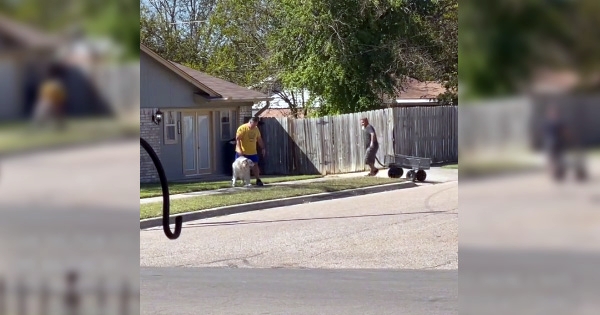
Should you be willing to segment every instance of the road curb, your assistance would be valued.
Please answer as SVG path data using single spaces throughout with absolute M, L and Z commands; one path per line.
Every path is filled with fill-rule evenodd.
M 239 213 L 301 204 L 329 200 L 351 197 L 396 190 L 419 186 L 410 180 L 405 182 L 397 183 L 373 186 L 363 188 L 353 189 L 329 193 L 324 193 L 280 199 L 230 206 L 216 208 L 171 215 L 169 223 L 174 224 L 174 218 L 177 216 L 182 216 L 184 222 Z M 162 226 L 162 217 L 140 220 L 140 229 L 147 229 Z

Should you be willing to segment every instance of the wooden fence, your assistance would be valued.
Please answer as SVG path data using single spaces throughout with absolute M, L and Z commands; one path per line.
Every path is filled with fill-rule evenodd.
M 111 108 L 114 114 L 121 115 L 125 115 L 130 114 L 139 110 L 140 100 L 140 69 L 139 62 L 111 65 L 104 65 L 95 69 L 93 73 L 93 78 L 101 95 L 107 102 Z
M 360 118 L 367 117 L 377 132 L 380 145 L 377 157 L 383 164 L 385 154 L 400 154 L 431 158 L 435 162 L 458 161 L 458 109 L 454 106 L 391 108 L 367 112 L 305 119 L 279 118 L 263 118 L 259 127 L 263 138 L 268 147 L 267 157 L 263 158 L 260 166 L 263 173 L 268 174 L 335 174 L 367 170 L 364 164 L 364 147 L 360 122 Z
M 77 272 L 67 272 L 64 276 L 64 283 L 59 286 L 51 282 L 28 282 L 21 278 L 10 281 L 0 277 L 0 314 L 31 315 L 44 315 L 59 314 L 70 315 L 89 314 L 122 315 L 139 314 L 140 297 L 138 283 L 134 286 L 127 281 L 112 286 L 105 282 L 103 277 L 96 284 L 86 287 L 80 284 L 90 279 L 80 279 L 81 275 Z
M 574 136 L 578 143 L 584 147 L 595 147 L 600 145 L 600 125 L 596 122 L 600 114 L 600 95 L 550 95 L 549 96 L 521 97 L 487 100 L 469 103 L 464 103 L 460 110 L 460 126 L 459 131 L 460 149 L 466 156 L 471 157 L 482 154 L 497 157 L 504 154 L 510 155 L 530 153 L 534 150 L 543 148 L 543 130 L 547 106 L 552 105 L 557 106 L 562 120 Z

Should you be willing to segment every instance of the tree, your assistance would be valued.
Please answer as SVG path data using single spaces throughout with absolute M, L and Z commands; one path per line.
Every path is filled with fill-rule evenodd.
M 457 0 L 381 0 L 220 0 L 146 0 L 142 7 L 141 30 L 142 42 L 166 58 L 244 86 L 250 86 L 277 94 L 288 103 L 295 115 L 300 107 L 305 110 L 318 101 L 320 105 L 320 114 L 346 113 L 379 108 L 385 96 L 394 94 L 396 88 L 409 76 L 422 81 L 435 80 L 443 82 L 450 88 L 449 99 L 456 99 L 453 87 L 457 86 L 457 69 L 458 7 Z M 304 99 L 305 91 L 310 92 L 310 98 Z M 199 24 L 184 21 L 204 20 Z
M 52 31 L 62 31 L 73 26 L 80 27 L 91 35 L 108 36 L 123 48 L 125 52 L 124 58 L 139 58 L 139 9 L 137 1 L 129 0 L 88 0 L 84 1 L 76 0 L 23 0 L 19 1 L 2 1 L 2 12 L 20 21 L 37 27 L 41 29 Z
M 433 54 L 441 51 L 440 34 L 436 34 L 429 18 L 434 16 L 439 3 L 432 1 L 371 1 L 349 0 L 343 1 L 329 0 L 321 1 L 281 0 L 274 15 L 278 17 L 277 26 L 269 38 L 269 49 L 273 54 L 270 60 L 273 68 L 283 68 L 280 78 L 286 87 L 311 90 L 321 101 L 320 114 L 348 113 L 379 108 L 384 95 L 392 95 L 397 84 L 407 76 L 423 80 L 433 79 L 436 72 L 438 56 Z
M 600 66 L 597 56 L 600 51 L 600 45 L 598 41 L 599 31 L 600 2 L 593 0 L 574 1 L 560 0 L 549 1 L 533 0 L 520 1 L 470 1 L 464 5 L 460 12 L 460 22 L 461 36 L 459 42 L 459 76 L 461 83 L 467 87 L 466 97 L 475 98 L 499 96 L 521 92 L 522 87 L 529 84 L 536 70 L 542 68 L 569 69 L 578 73 L 583 79 L 592 78 L 598 73 Z

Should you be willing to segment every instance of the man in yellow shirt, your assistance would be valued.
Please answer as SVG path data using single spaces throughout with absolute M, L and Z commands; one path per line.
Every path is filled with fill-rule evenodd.
M 61 69 L 58 65 L 52 65 L 48 71 L 48 75 L 40 87 L 36 106 L 34 114 L 34 121 L 40 125 L 45 123 L 48 121 L 54 121 L 57 125 L 58 128 L 64 128 L 64 107 L 66 99 L 66 90 L 64 85 L 60 79 Z
M 258 117 L 252 117 L 248 123 L 242 125 L 237 129 L 236 136 L 236 159 L 241 156 L 248 158 L 254 162 L 253 172 L 255 176 L 257 186 L 264 186 L 260 178 L 258 163 L 259 159 L 257 151 L 257 142 L 262 149 L 262 155 L 265 156 L 266 152 L 264 144 L 261 137 L 260 131 L 257 126 L 259 121 Z

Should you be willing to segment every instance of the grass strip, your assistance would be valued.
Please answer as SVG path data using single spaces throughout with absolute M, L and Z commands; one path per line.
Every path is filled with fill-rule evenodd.
M 188 193 L 193 192 L 214 190 L 228 188 L 231 186 L 231 180 L 225 181 L 194 182 L 185 183 L 179 182 L 169 183 L 169 192 L 171 195 L 176 194 Z M 261 178 L 264 184 L 270 184 L 282 182 L 304 180 L 324 177 L 321 175 L 299 175 L 297 176 L 283 176 L 265 177 Z M 140 184 L 140 198 L 146 198 L 162 196 L 162 190 L 160 184 Z M 251 182 L 255 182 L 253 178 Z M 237 182 L 240 184 L 241 180 Z
M 219 207 L 236 205 L 255 202 L 309 195 L 328 192 L 334 192 L 357 188 L 361 188 L 378 185 L 403 182 L 403 179 L 396 179 L 372 177 L 359 177 L 355 178 L 333 179 L 309 183 L 288 184 L 270 185 L 262 187 L 254 187 L 225 193 L 171 200 L 171 214 L 176 214 Z M 142 204 L 140 208 L 140 218 L 145 219 L 155 217 L 160 217 L 162 214 L 162 202 L 154 203 Z

